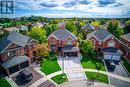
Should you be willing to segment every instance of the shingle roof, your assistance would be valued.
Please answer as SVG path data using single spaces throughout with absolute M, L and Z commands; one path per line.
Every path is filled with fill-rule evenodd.
M 64 40 L 68 37 L 72 38 L 73 40 L 77 40 L 77 39 L 71 32 L 66 29 L 59 29 L 57 30 L 51 34 L 48 38 L 51 38 L 49 37 L 53 36 L 59 40 Z
M 108 35 L 112 35 L 106 30 L 101 28 L 97 30 L 94 34 L 94 36 L 100 40 L 104 40 Z
M 122 38 L 128 41 L 129 43 L 130 41 L 130 33 L 128 33 L 126 34 L 121 36 L 121 38 Z
M 87 24 L 85 25 L 80 29 L 85 30 L 95 30 L 95 29 L 91 24 Z
M 28 60 L 29 58 L 26 56 L 14 56 L 14 57 L 7 61 L 2 64 L 3 67 L 5 68 L 9 68 L 15 65 L 19 64 Z
M 0 42 L 0 52 L 1 52 L 12 42 L 18 45 L 23 47 L 27 45 L 32 39 L 29 37 L 23 35 L 17 32 L 14 31 L 12 32 L 7 36 L 3 38 Z

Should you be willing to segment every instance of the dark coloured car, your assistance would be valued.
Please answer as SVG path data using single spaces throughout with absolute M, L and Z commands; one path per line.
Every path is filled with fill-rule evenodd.
M 114 61 L 107 61 L 108 67 L 110 71 L 114 71 L 115 67 L 115 65 Z
M 22 79 L 24 80 L 22 81 L 28 82 L 32 80 L 33 76 L 31 72 L 27 69 L 24 69 L 24 70 L 19 73 L 19 74 L 21 78 Z

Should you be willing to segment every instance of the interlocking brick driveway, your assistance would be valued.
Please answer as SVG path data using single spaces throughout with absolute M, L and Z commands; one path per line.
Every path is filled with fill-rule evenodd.
M 29 69 L 33 75 L 33 78 L 30 82 L 26 83 L 20 78 L 18 74 L 11 77 L 16 84 L 20 87 L 28 87 L 29 86 L 36 81 L 44 77 L 33 69 L 31 68 L 29 68 Z
M 84 79 L 86 79 L 86 77 L 81 64 L 80 63 L 80 57 L 68 57 L 66 58 L 65 56 L 63 61 L 63 57 L 58 57 L 58 62 L 62 69 L 63 62 L 64 60 L 64 69 L 67 74 L 67 76 L 68 76 L 70 80 Z

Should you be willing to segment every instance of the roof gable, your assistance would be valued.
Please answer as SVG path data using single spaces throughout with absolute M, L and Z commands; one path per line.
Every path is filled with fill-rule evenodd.
M 85 30 L 95 30 L 95 29 L 91 24 L 87 24 L 85 25 L 80 29 Z
M 23 47 L 27 45 L 28 45 L 28 44 L 32 39 L 32 38 L 25 36 L 17 32 L 14 31 L 12 32 L 7 36 L 3 38 L 0 42 L 0 52 L 3 52 L 7 47 L 8 46 L 12 43 L 14 43 L 18 45 L 18 46 L 22 46 Z
M 48 38 L 52 37 L 52 36 L 59 40 L 64 40 L 68 37 L 69 37 L 73 40 L 77 40 L 77 39 L 71 32 L 66 29 L 59 29 L 57 30 L 51 34 Z

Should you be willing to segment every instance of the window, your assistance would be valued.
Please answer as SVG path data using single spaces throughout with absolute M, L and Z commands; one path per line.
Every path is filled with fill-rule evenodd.
M 15 50 L 13 51 L 12 52 L 12 56 L 16 55 L 16 50 Z
M 17 51 L 18 55 L 19 54 L 21 53 L 19 48 Z
M 10 52 L 8 52 L 7 55 L 10 56 Z
M 108 47 L 115 47 L 115 42 L 114 41 L 110 41 L 109 43 L 108 41 Z

